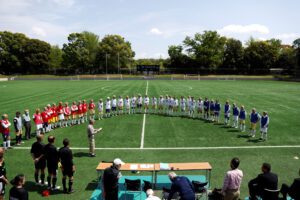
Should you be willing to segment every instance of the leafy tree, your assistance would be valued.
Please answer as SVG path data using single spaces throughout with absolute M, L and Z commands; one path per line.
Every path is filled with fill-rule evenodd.
M 224 51 L 224 47 L 226 40 L 226 38 L 221 36 L 215 31 L 204 31 L 204 34 L 196 33 L 193 38 L 187 36 L 183 42 L 183 43 L 189 55 L 192 59 L 195 59 L 197 64 L 204 67 L 209 69 L 210 70 L 214 70 L 219 66 L 222 64 Z
M 54 71 L 57 69 L 62 68 L 63 55 L 63 51 L 60 49 L 58 45 L 53 45 L 55 46 L 51 46 L 51 48 L 49 58 L 50 59 L 49 62 L 50 62 L 49 65 L 50 69 Z
M 106 63 L 108 68 L 107 70 L 110 73 L 119 71 L 118 67 L 120 67 L 120 70 L 128 70 L 135 54 L 135 53 L 131 48 L 131 44 L 129 41 L 125 41 L 125 40 L 122 36 L 118 35 L 106 35 L 101 41 L 98 46 L 97 61 L 102 72 L 106 72 Z
M 223 72 L 231 73 L 233 72 L 234 73 L 238 71 L 241 72 L 245 71 L 243 67 L 244 48 L 243 47 L 241 41 L 231 38 L 226 41 L 224 55 L 223 67 L 222 67 L 225 71 Z

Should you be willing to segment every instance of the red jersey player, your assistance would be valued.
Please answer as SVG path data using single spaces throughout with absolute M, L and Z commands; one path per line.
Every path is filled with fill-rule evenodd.
M 66 128 L 69 124 L 70 126 L 71 114 L 71 109 L 68 105 L 68 102 L 66 102 L 64 108 L 63 107 L 65 119 L 65 126 Z
M 89 103 L 89 110 L 90 120 L 94 120 L 95 118 L 95 104 L 92 98 Z
M 76 124 L 77 117 L 78 111 L 78 106 L 77 106 L 75 101 L 74 101 L 71 107 L 72 122 L 72 125 Z
M 3 138 L 3 146 L 5 149 L 10 148 L 11 148 L 11 144 L 9 143 L 11 143 L 10 134 L 10 128 L 8 128 L 12 125 L 11 124 L 8 119 L 8 115 L 7 114 L 3 114 L 2 117 L 1 124 L 0 128 L 1 126 L 1 131 Z

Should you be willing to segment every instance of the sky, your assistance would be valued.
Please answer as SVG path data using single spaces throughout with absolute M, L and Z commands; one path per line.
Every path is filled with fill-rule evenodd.
M 300 0 L 201 0 L 0 0 L 0 31 L 22 32 L 31 38 L 36 38 L 61 47 L 67 40 L 67 36 L 73 32 L 89 31 L 99 35 L 100 39 L 109 34 L 119 34 L 132 44 L 132 48 L 136 54 L 136 58 L 168 58 L 168 46 L 181 44 L 186 36 L 192 36 L 196 33 L 201 33 L 205 30 L 215 30 L 221 35 L 238 39 L 244 43 L 251 37 L 262 40 L 273 38 L 281 39 L 284 44 L 291 44 L 295 39 L 300 37 L 300 10 Z

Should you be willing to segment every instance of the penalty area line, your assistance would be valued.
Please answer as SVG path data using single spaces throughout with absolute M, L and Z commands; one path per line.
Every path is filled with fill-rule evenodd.
M 300 145 L 280 145 L 276 146 L 230 146 L 210 147 L 148 147 L 144 148 L 124 147 L 122 148 L 112 147 L 94 148 L 97 150 L 224 150 L 229 149 L 227 150 L 234 149 L 270 149 L 275 148 L 273 149 L 288 148 L 300 148 Z M 29 150 L 32 148 L 30 147 L 15 147 L 12 149 L 19 150 Z M 71 149 L 76 150 L 87 150 L 90 148 L 80 147 L 70 147 Z

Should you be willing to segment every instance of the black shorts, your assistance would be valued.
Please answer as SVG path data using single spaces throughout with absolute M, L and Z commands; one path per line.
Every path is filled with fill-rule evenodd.
M 116 107 L 112 107 L 112 111 L 116 111 L 117 110 Z
M 46 160 L 44 159 L 40 159 L 39 161 L 35 163 L 35 169 L 45 169 L 46 167 Z
M 50 174 L 56 175 L 57 173 L 57 169 L 58 169 L 57 165 L 51 165 L 47 164 L 48 172 Z
M 110 109 L 106 109 L 106 113 L 110 113 Z
M 74 174 L 72 167 L 63 167 L 63 171 L 62 172 L 63 176 L 65 176 L 72 177 Z
M 141 108 L 142 106 L 142 104 L 137 104 L 137 108 Z
M 3 140 L 5 142 L 6 142 L 8 138 L 10 135 L 11 134 L 2 134 Z
M 48 126 L 48 122 L 44 122 L 43 124 L 43 128 L 47 128 Z

